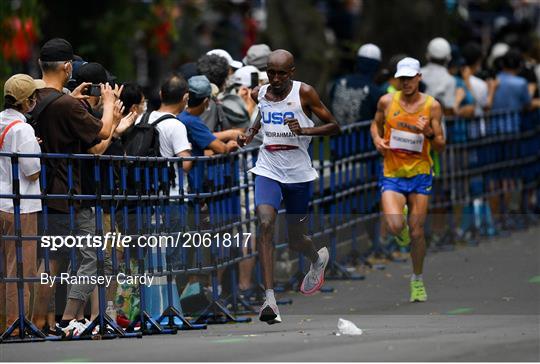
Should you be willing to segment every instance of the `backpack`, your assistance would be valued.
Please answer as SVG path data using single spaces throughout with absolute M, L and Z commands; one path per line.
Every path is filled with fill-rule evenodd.
M 234 128 L 246 128 L 250 126 L 250 116 L 246 108 L 243 100 L 238 95 L 232 94 L 226 94 L 217 102 L 218 112 L 218 117 L 223 130 Z
M 159 132 L 157 129 L 157 125 L 164 120 L 175 118 L 171 115 L 164 115 L 159 118 L 153 123 L 149 124 L 150 112 L 147 112 L 143 114 L 140 122 L 130 127 L 130 129 L 126 132 L 122 138 L 122 143 L 124 147 L 124 151 L 127 156 L 147 156 L 152 157 L 161 156 L 160 151 Z
M 44 110 L 51 104 L 58 99 L 64 95 L 64 93 L 54 90 L 57 92 L 52 92 L 37 105 L 27 118 L 28 122 L 35 130 L 37 133 L 38 129 L 37 127 L 39 120 L 39 118 Z
M 171 114 L 163 115 L 150 125 L 149 120 L 151 111 L 143 114 L 140 122 L 132 126 L 126 131 L 122 137 L 122 143 L 124 150 L 126 156 L 161 157 L 160 150 L 159 132 L 156 126 L 162 121 L 176 118 Z M 135 162 L 128 162 L 128 176 L 130 176 L 127 181 L 128 189 L 131 193 L 135 193 L 134 174 L 133 168 Z M 169 171 L 169 186 L 175 186 L 176 175 L 174 165 L 171 164 L 168 169 Z M 151 183 L 152 187 L 157 190 L 165 191 L 169 187 L 160 183 L 160 186 L 155 186 Z M 159 174 L 159 180 L 162 181 L 161 168 Z

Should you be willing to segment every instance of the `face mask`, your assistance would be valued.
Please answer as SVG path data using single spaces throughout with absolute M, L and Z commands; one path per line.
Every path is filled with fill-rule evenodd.
M 146 99 L 143 106 L 142 114 L 146 113 L 147 109 L 147 105 L 148 101 Z
M 68 73 L 67 71 L 68 67 L 67 64 L 65 69 L 67 73 L 67 78 L 64 84 L 67 84 L 68 83 L 71 78 L 72 80 L 73 74 L 72 76 L 73 70 L 72 66 L 71 69 Z
M 234 74 L 230 74 L 225 81 L 225 87 L 226 89 L 230 89 L 234 84 Z

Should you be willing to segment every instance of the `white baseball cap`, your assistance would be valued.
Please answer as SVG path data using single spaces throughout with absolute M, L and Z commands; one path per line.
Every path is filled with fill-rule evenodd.
M 259 78 L 259 71 L 256 67 L 249 65 L 247 65 L 235 71 L 234 75 L 233 76 L 233 82 L 234 84 L 238 84 L 247 87 L 251 87 L 252 85 L 252 75 L 253 73 L 257 74 L 257 78 Z
M 405 77 L 413 77 L 420 73 L 420 62 L 416 59 L 410 57 L 406 57 L 398 62 L 397 67 L 397 71 L 394 76 L 394 78 Z
M 379 47 L 371 43 L 370 43 L 362 45 L 358 50 L 357 55 L 357 56 L 372 59 L 379 61 L 381 61 L 382 57 L 381 55 L 381 51 Z
M 427 52 L 428 58 L 432 58 L 450 61 L 451 57 L 451 47 L 449 43 L 446 39 L 439 37 L 432 39 L 429 43 L 427 48 Z
M 233 60 L 232 56 L 225 50 L 221 49 L 214 49 L 208 52 L 205 54 L 210 55 L 215 55 L 220 56 L 224 58 L 228 61 L 229 66 L 233 68 L 238 69 L 242 67 L 243 63 L 239 61 Z
M 259 74 L 259 85 L 263 85 L 269 83 L 269 79 L 267 74 L 266 71 L 260 71 Z
M 508 44 L 504 43 L 496 43 L 493 47 L 487 61 L 489 67 L 492 67 L 495 60 L 496 59 L 503 56 L 510 50 L 510 46 Z

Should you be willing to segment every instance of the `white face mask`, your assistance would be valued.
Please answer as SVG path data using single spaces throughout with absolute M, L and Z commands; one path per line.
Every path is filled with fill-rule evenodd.
M 148 102 L 146 99 L 143 106 L 142 114 L 146 113 L 147 109 L 147 106 Z
M 225 89 L 227 89 L 231 88 L 234 84 L 234 73 L 230 73 L 225 81 Z

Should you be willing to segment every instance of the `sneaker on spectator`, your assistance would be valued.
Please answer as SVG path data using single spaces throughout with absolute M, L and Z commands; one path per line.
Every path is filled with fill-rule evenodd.
M 106 334 L 110 334 L 114 333 L 114 329 L 108 324 L 106 326 Z M 98 325 L 96 325 L 92 331 L 92 335 L 95 335 L 99 334 L 100 326 Z
M 85 330 L 86 326 L 75 319 L 72 319 L 67 326 L 63 328 L 57 323 L 56 322 L 55 328 L 55 332 L 57 336 L 61 336 L 62 338 L 69 339 L 73 337 L 77 337 L 78 336 Z

